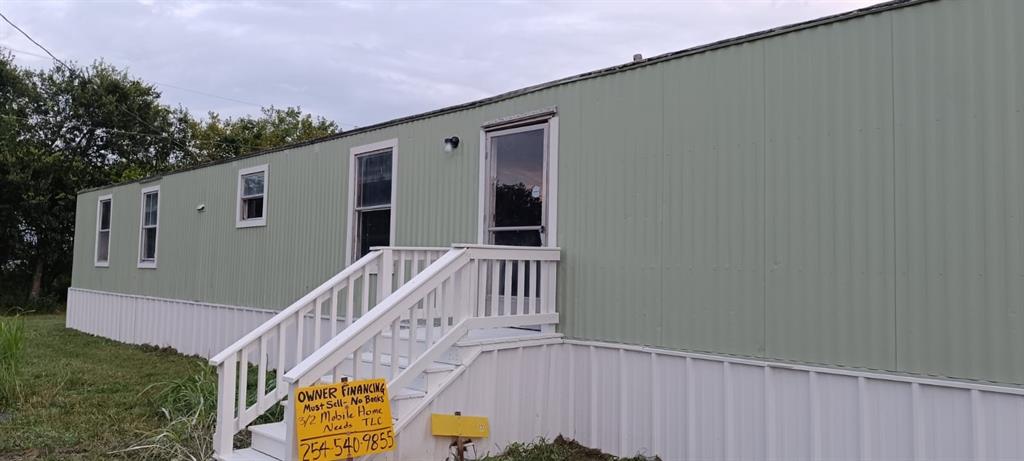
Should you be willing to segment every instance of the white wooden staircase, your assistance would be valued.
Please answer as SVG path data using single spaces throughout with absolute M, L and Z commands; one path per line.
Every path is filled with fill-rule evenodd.
M 560 252 L 555 248 L 458 245 L 451 248 L 377 248 L 211 359 L 219 375 L 217 429 L 213 444 L 218 460 L 297 460 L 293 409 L 285 399 L 299 387 L 341 379 L 387 378 L 397 437 L 418 413 L 479 354 L 481 343 L 551 336 L 558 319 L 554 304 L 555 271 Z M 283 421 L 251 425 L 260 416 L 280 402 L 285 408 Z M 251 434 L 250 448 L 234 449 L 234 435 L 247 428 Z M 287 370 L 268 379 L 269 370 Z M 250 373 L 256 382 L 250 386 Z

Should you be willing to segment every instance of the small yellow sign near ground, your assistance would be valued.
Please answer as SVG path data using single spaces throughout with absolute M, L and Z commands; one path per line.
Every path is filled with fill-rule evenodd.
M 395 449 L 395 442 L 389 401 L 385 379 L 370 379 L 299 388 L 294 396 L 295 412 L 299 459 L 303 461 L 331 461 L 389 451 Z
M 441 414 L 431 414 L 431 431 L 433 436 L 445 436 L 475 438 L 486 438 L 489 434 L 489 423 L 487 417 Z

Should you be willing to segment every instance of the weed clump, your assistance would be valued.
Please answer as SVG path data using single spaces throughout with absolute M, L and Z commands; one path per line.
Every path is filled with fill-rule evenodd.
M 12 410 L 20 395 L 19 378 L 22 363 L 25 338 L 25 327 L 24 322 L 20 317 L 0 318 L 0 411 Z
M 582 445 L 576 441 L 559 435 L 553 440 L 549 441 L 543 438 L 531 443 L 513 443 L 507 446 L 502 454 L 483 458 L 482 461 L 660 461 L 660 457 L 654 456 L 649 457 L 641 455 L 625 458 L 617 457 Z

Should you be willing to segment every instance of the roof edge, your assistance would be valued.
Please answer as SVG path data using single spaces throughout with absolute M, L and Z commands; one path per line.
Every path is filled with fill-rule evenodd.
M 416 121 L 471 109 L 559 86 L 627 71 L 681 58 L 741 44 L 747 43 L 833 23 L 846 21 L 869 15 L 931 2 L 939 0 L 892 0 L 858 9 L 724 39 L 706 44 L 666 53 L 641 60 L 595 70 L 518 89 L 481 99 L 389 120 L 322 137 L 253 152 L 238 156 L 205 163 L 139 179 L 79 190 L 78 195 L 128 184 L 152 182 L 168 176 L 231 162 L 326 142 Z

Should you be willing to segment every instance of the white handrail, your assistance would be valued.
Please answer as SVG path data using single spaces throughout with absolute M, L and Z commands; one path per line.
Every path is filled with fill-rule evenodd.
M 560 259 L 560 249 L 466 244 L 449 249 L 414 247 L 376 247 L 368 254 L 211 359 L 210 363 L 218 366 L 218 409 L 214 448 L 219 458 L 231 453 L 233 435 L 297 388 L 330 377 L 381 377 L 385 372 L 393 389 L 408 386 L 471 329 L 537 325 L 550 332 L 559 319 L 555 305 L 556 262 Z M 293 405 L 288 405 L 285 420 L 289 427 L 286 446 L 294 446 Z M 249 364 L 257 365 L 256 392 L 247 391 Z M 269 388 L 265 373 L 277 368 L 276 388 Z
M 290 364 L 302 362 L 308 352 L 314 352 L 346 327 L 352 325 L 357 317 L 368 315 L 382 299 L 390 295 L 395 285 L 401 286 L 408 277 L 415 277 L 448 249 L 424 247 L 376 247 L 372 251 L 319 286 L 212 358 L 209 363 L 217 367 L 218 377 L 217 422 L 214 444 L 215 451 L 220 455 L 231 453 L 233 436 L 287 395 L 287 386 L 281 379 Z M 256 365 L 255 392 L 249 389 L 249 364 Z M 268 370 L 278 370 L 276 383 L 267 380 Z
M 430 266 L 394 292 L 366 315 L 362 317 L 285 374 L 283 380 L 289 384 L 298 382 L 302 385 L 307 385 L 329 371 L 336 365 L 332 362 L 339 362 L 361 345 L 359 339 L 378 332 L 374 327 L 384 327 L 391 324 L 393 318 L 401 315 L 401 310 L 396 308 L 403 304 L 411 304 L 419 300 L 412 296 L 433 287 L 427 284 L 433 281 L 437 281 L 440 275 L 458 268 L 467 261 L 466 250 L 451 250 Z M 339 353 L 346 345 L 352 348 L 345 353 Z M 303 379 L 312 374 L 316 376 L 311 379 Z M 336 360 L 330 360 L 331 356 L 336 356 Z
M 381 254 L 380 250 L 370 252 L 337 274 L 326 281 L 309 293 L 302 297 L 244 336 L 209 360 L 210 365 L 217 366 L 224 362 L 228 357 L 240 351 L 246 346 L 252 343 L 281 323 L 297 313 L 319 297 L 326 293 L 341 282 L 361 270 L 370 263 L 377 259 Z

